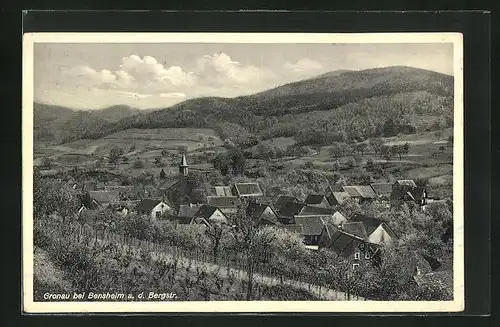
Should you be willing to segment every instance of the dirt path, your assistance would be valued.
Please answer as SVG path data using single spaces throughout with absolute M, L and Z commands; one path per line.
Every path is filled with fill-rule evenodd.
M 230 268 L 212 263 L 191 259 L 181 256 L 177 256 L 178 264 L 183 268 L 189 267 L 191 262 L 191 268 L 197 268 L 208 273 L 213 273 L 217 272 L 221 277 L 228 277 L 229 273 L 239 280 L 248 280 L 246 272 L 242 270 L 234 268 Z M 342 292 L 315 285 L 284 278 L 283 284 L 297 289 L 301 289 L 307 291 L 324 300 L 337 301 L 344 301 L 348 300 L 347 294 Z M 279 278 L 267 276 L 259 273 L 254 273 L 254 282 L 264 284 L 269 286 L 280 285 L 280 281 Z M 151 250 L 151 258 L 156 261 L 164 260 L 168 262 L 174 262 L 174 255 L 170 253 Z M 139 260 L 140 256 L 140 248 L 131 244 L 132 255 L 136 256 Z M 356 297 L 351 296 L 350 300 L 362 300 L 364 299 Z M 124 245 L 123 251 L 129 251 L 129 245 Z

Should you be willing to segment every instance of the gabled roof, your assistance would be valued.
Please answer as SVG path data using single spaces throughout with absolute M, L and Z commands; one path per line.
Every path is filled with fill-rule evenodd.
M 348 193 L 350 197 L 361 198 L 369 199 L 374 197 L 375 199 L 376 195 L 373 189 L 368 184 L 367 186 L 363 185 L 357 185 L 355 186 L 344 186 L 344 191 Z
M 326 192 L 343 192 L 343 186 L 339 184 L 333 184 L 328 186 Z
M 347 199 L 351 197 L 350 196 L 349 193 L 343 191 L 339 192 L 331 192 L 331 196 L 334 198 L 329 200 L 330 205 L 334 205 L 341 204 Z M 330 197 L 330 194 L 329 195 Z
M 222 209 L 223 208 L 237 208 L 240 204 L 241 206 L 241 201 L 238 197 L 234 196 L 207 196 L 207 202 L 209 205 L 217 207 Z
M 377 195 L 387 195 L 392 193 L 392 189 L 393 185 L 390 183 L 372 183 L 371 186 L 374 191 Z
M 214 187 L 216 196 L 234 196 L 230 186 L 216 186 Z
M 391 196 L 391 200 L 408 201 L 420 201 L 424 196 L 425 188 L 421 187 L 414 187 L 406 185 L 396 185 L 392 190 Z
M 132 191 L 133 187 L 134 186 L 115 186 L 105 185 L 105 191 L 115 191 L 121 193 L 129 193 Z
M 321 204 L 325 198 L 325 196 L 320 194 L 311 194 L 307 196 L 304 202 L 307 204 Z
M 159 186 L 158 185 L 158 189 L 163 190 L 167 190 L 173 187 L 179 183 L 180 182 L 179 178 L 175 177 L 172 178 L 168 179 L 167 179 L 161 182 Z
M 349 194 L 350 197 L 358 198 L 362 196 L 361 195 L 358 190 L 356 186 L 344 186 L 343 188 L 345 192 Z
M 425 256 L 416 251 L 412 251 L 409 255 L 411 255 L 409 259 L 412 265 L 416 268 L 418 268 L 421 274 L 426 274 L 432 272 L 432 267 L 429 262 Z
M 302 208 L 302 209 L 299 213 L 299 215 L 332 215 L 336 212 L 334 208 L 326 208 L 314 206 L 307 205 Z
M 179 208 L 178 213 L 178 217 L 186 217 L 192 218 L 197 211 L 201 208 L 202 204 L 191 204 L 187 205 L 180 205 Z
M 248 215 L 254 219 L 256 221 L 263 219 L 273 223 L 277 222 L 276 218 L 276 214 L 272 208 L 269 205 L 265 204 L 260 204 L 255 202 L 251 202 L 248 206 L 246 211 Z M 271 210 L 274 215 L 274 217 L 266 215 L 263 215 L 265 211 L 268 207 Z
M 362 238 L 358 236 L 336 227 L 330 224 L 326 224 L 324 227 L 323 232 L 325 236 L 320 241 L 320 247 L 328 248 L 340 254 L 342 254 L 347 247 L 354 241 L 360 241 L 367 245 L 375 251 L 380 247 L 375 244 L 368 242 Z
M 263 196 L 263 192 L 262 192 L 258 183 L 235 183 L 234 186 L 239 197 L 240 196 Z
M 358 214 L 356 214 L 352 217 L 351 217 L 350 221 L 355 222 L 360 222 L 364 225 L 366 232 L 368 236 L 374 232 L 383 222 L 382 220 L 372 217 L 364 215 Z
M 93 199 L 99 203 L 108 203 L 115 202 L 119 201 L 119 193 L 115 191 L 114 192 L 110 191 L 89 191 L 90 198 Z
M 135 210 L 140 211 L 150 211 L 159 204 L 162 203 L 162 200 L 156 199 L 143 199 L 136 205 Z
M 280 195 L 277 200 L 275 204 L 275 207 L 279 209 L 280 208 L 285 204 L 291 202 L 299 202 L 298 198 L 294 196 L 284 195 Z
M 130 210 L 134 209 L 136 205 L 140 202 L 139 200 L 136 200 L 132 201 L 119 201 L 114 204 L 114 208 L 118 210 L 121 210 L 125 208 Z
M 218 208 L 213 206 L 204 204 L 199 209 L 193 216 L 193 218 L 203 218 L 209 221 L 213 219 L 210 219 L 213 214 L 218 210 L 220 211 Z M 226 221 L 227 221 L 227 217 L 223 220 Z M 225 216 L 221 211 L 221 214 L 225 217 Z
M 443 291 L 449 295 L 453 294 L 453 274 L 451 270 L 447 270 L 443 271 L 433 272 L 425 274 L 416 275 L 413 277 L 419 287 L 425 287 L 435 291 L 439 290 Z
M 324 222 L 321 216 L 309 216 L 305 217 L 297 216 L 295 218 L 295 224 L 300 225 L 302 225 L 302 235 L 307 236 L 320 236 L 324 226 Z
M 279 216 L 286 217 L 292 217 L 295 215 L 299 214 L 299 212 L 307 205 L 304 203 L 290 202 L 285 204 L 279 209 L 278 214 Z
M 367 232 L 362 222 L 358 222 L 346 221 L 342 224 L 342 229 L 348 233 L 359 237 L 363 239 L 367 239 L 368 237 Z
M 394 183 L 401 186 L 417 187 L 416 183 L 412 180 L 398 180 Z
M 376 198 L 376 194 L 372 188 L 371 186 L 367 185 L 358 185 L 360 186 L 356 186 L 356 187 L 362 198 L 370 199 L 371 198 Z

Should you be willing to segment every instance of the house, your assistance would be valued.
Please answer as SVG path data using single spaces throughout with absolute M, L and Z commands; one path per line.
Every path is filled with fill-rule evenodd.
M 141 199 L 134 209 L 139 215 L 145 215 L 149 216 L 151 220 L 160 219 L 164 214 L 168 214 L 173 215 L 173 210 L 171 206 L 161 200 L 157 199 Z
M 135 207 L 139 202 L 140 201 L 120 201 L 112 205 L 112 209 L 124 217 L 128 215 Z
M 173 178 L 168 178 L 162 181 L 157 187 L 160 192 L 161 196 L 168 196 L 168 194 L 178 186 L 181 180 L 177 177 L 171 177 Z
M 292 202 L 300 202 L 297 197 L 293 196 L 285 195 L 280 195 L 277 200 L 275 204 L 275 208 L 278 210 L 284 205 L 287 203 Z
M 326 193 L 326 197 L 331 207 L 332 206 L 341 205 L 346 199 L 350 198 L 350 197 L 349 193 L 345 192 L 339 184 L 338 186 L 334 188 L 330 186 L 327 188 Z
M 309 205 L 305 205 L 300 211 L 297 215 L 333 215 L 336 211 L 334 208 L 330 207 L 320 207 Z
M 89 191 L 89 194 L 91 201 L 92 204 L 98 206 L 107 205 L 111 203 L 115 203 L 119 201 L 120 200 L 119 195 L 119 193 L 115 191 Z
M 232 191 L 230 186 L 215 186 L 214 188 L 215 194 L 216 196 L 221 197 L 230 197 L 235 196 Z
M 324 248 L 336 253 L 344 258 L 349 260 L 352 268 L 354 270 L 360 267 L 360 265 L 371 265 L 380 263 L 380 246 L 369 242 L 364 238 L 341 229 L 331 224 L 326 224 L 322 230 L 318 244 L 319 248 Z
M 405 183 L 401 183 L 402 181 L 395 182 L 393 186 L 392 192 L 390 198 L 392 204 L 396 205 L 403 202 L 413 202 L 418 205 L 425 206 L 428 198 L 427 191 L 424 187 L 420 187 L 416 186 L 414 182 L 405 180 Z
M 378 197 L 389 197 L 392 192 L 392 190 L 393 184 L 389 183 L 372 183 L 370 185 L 375 193 Z
M 177 219 L 178 223 L 185 224 L 187 224 L 191 222 L 194 215 L 203 205 L 204 204 L 190 204 L 192 203 L 185 205 L 180 205 L 178 210 Z
M 307 196 L 304 202 L 308 205 L 311 206 L 315 206 L 322 207 L 327 208 L 325 207 L 330 207 L 330 204 L 326 197 L 326 196 L 319 194 L 311 194 Z
M 442 271 L 437 271 L 429 273 L 417 273 L 413 278 L 416 283 L 419 287 L 431 291 L 443 292 L 441 293 L 448 298 L 453 298 L 453 274 L 452 270 L 444 270 Z
M 284 224 L 292 224 L 294 220 L 294 216 L 300 213 L 300 211 L 307 205 L 304 203 L 293 202 L 289 202 L 285 204 L 277 211 L 278 219 L 279 221 Z
M 364 227 L 367 236 L 366 240 L 371 243 L 381 245 L 388 245 L 392 243 L 397 237 L 396 233 L 389 227 L 387 223 L 377 218 L 371 217 L 365 215 L 355 214 L 348 222 L 360 222 Z
M 412 180 L 398 180 L 393 184 L 396 186 L 401 186 L 408 187 L 412 188 L 417 187 L 416 183 Z
M 106 185 L 104 190 L 110 192 L 118 192 L 120 200 L 124 201 L 129 200 L 133 192 L 132 193 L 133 187 L 131 186 L 112 186 Z
M 217 222 L 221 223 L 225 223 L 229 222 L 226 216 L 219 208 L 209 205 L 206 205 L 206 204 L 201 206 L 199 210 L 193 215 L 193 219 L 198 218 L 203 218 L 209 223 Z
M 235 194 L 239 197 L 254 198 L 262 198 L 264 195 L 260 188 L 259 184 L 257 183 L 235 183 L 233 187 L 233 194 Z
M 246 211 L 248 216 L 252 218 L 254 222 L 258 225 L 278 225 L 278 218 L 276 213 L 272 207 L 266 204 L 260 204 L 255 202 L 251 202 L 248 206 Z
M 349 197 L 357 199 L 361 202 L 375 199 L 377 196 L 374 191 L 370 185 L 360 185 L 356 186 L 344 186 L 343 188 L 345 192 L 349 194 Z
M 324 225 L 323 216 L 295 216 L 295 224 L 301 226 L 302 230 L 302 235 L 304 239 L 303 241 L 305 245 L 318 245 L 318 244 Z
M 207 204 L 218 208 L 225 214 L 237 213 L 238 208 L 241 204 L 241 199 L 235 196 L 207 196 Z

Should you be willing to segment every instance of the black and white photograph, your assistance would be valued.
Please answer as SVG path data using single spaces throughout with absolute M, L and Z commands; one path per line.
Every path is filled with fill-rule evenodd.
M 464 309 L 463 207 L 463 102 L 462 36 L 457 33 L 372 33 L 368 34 L 220 33 L 36 33 L 24 35 L 23 102 L 23 299 L 26 312 L 293 312 L 460 311 Z

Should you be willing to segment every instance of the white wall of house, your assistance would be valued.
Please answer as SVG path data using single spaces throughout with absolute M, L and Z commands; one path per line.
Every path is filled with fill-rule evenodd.
M 213 212 L 213 214 L 208 218 L 209 222 L 214 221 L 228 222 L 227 221 L 227 219 L 223 213 L 218 209 Z
M 368 238 L 368 241 L 375 244 L 386 245 L 390 245 L 393 241 L 392 237 L 390 235 L 383 226 L 383 224 L 381 224 L 381 225 L 377 227 L 377 229 L 370 234 Z
M 266 218 L 277 219 L 276 215 L 270 207 L 268 205 L 264 211 L 261 216 L 262 218 Z
M 167 213 L 167 212 L 171 214 L 173 213 L 173 209 L 165 203 L 164 202 L 160 202 L 152 209 L 150 214 L 151 220 L 155 220 L 161 218 L 163 214 Z

